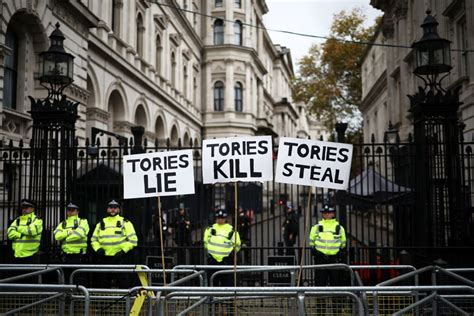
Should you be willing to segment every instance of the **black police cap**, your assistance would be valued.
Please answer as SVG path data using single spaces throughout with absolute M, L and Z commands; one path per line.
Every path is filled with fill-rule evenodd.
M 217 219 L 218 218 L 226 218 L 228 215 L 226 211 L 222 209 L 221 209 L 217 211 L 215 215 Z
M 31 207 L 35 208 L 36 206 L 36 205 L 32 200 L 28 199 L 22 199 L 21 202 L 21 207 Z
M 72 202 L 71 202 L 67 205 L 67 209 L 74 209 L 78 210 L 79 208 L 80 207 L 76 204 Z
M 322 209 L 321 208 L 320 212 L 335 212 L 335 208 L 328 205 L 324 205 Z
M 121 206 L 121 204 L 117 201 L 114 199 L 112 199 L 112 200 L 108 202 L 108 207 L 116 207 L 120 208 Z

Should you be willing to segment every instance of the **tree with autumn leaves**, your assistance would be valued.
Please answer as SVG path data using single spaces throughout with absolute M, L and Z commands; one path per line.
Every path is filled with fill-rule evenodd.
M 295 101 L 300 101 L 308 104 L 310 112 L 318 118 L 328 129 L 332 131 L 336 122 L 341 121 L 349 123 L 349 132 L 354 133 L 361 129 L 361 116 L 358 108 L 361 102 L 362 95 L 361 78 L 361 59 L 368 47 L 363 43 L 371 42 L 376 26 L 364 27 L 365 16 L 360 9 L 354 9 L 349 12 L 343 11 L 335 15 L 331 27 L 331 37 L 324 44 L 316 44 L 311 47 L 308 54 L 299 61 L 299 74 L 294 81 L 293 97 Z

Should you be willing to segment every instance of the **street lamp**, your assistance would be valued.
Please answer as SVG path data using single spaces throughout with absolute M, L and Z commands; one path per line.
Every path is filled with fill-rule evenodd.
M 48 90 L 48 96 L 43 99 L 35 99 L 30 95 L 31 108 L 29 112 L 32 118 L 31 145 L 31 158 L 35 163 L 30 165 L 29 182 L 30 197 L 36 201 L 40 209 L 44 210 L 43 219 L 47 223 L 59 221 L 59 216 L 65 208 L 66 204 L 76 193 L 75 185 L 77 178 L 77 150 L 75 134 L 75 124 L 78 118 L 77 109 L 79 102 L 69 100 L 63 93 L 64 89 L 73 82 L 73 64 L 74 56 L 65 52 L 63 44 L 65 37 L 60 30 L 60 25 L 56 22 L 55 29 L 50 36 L 50 46 L 48 51 L 39 53 L 40 69 L 40 84 Z M 47 184 L 46 180 L 54 178 L 54 183 Z M 49 244 L 53 240 L 47 240 L 45 247 Z
M 440 85 L 441 82 L 447 75 L 452 68 L 451 64 L 450 47 L 451 41 L 440 37 L 437 31 L 438 22 L 431 14 L 431 10 L 426 10 L 427 15 L 421 26 L 423 29 L 423 35 L 421 39 L 413 44 L 412 46 L 415 57 L 415 75 L 423 80 L 425 84 L 425 89 L 429 86 L 430 90 L 438 88 L 444 91 Z M 437 79 L 439 74 L 447 74 L 438 80 Z M 423 76 L 426 76 L 426 80 Z
M 391 144 L 398 143 L 400 142 L 398 131 L 398 129 L 394 127 L 391 121 L 389 121 L 388 128 L 384 133 L 384 142 Z
M 467 183 L 463 169 L 463 157 L 459 140 L 458 111 L 461 104 L 459 100 L 459 92 L 461 85 L 447 91 L 441 87 L 441 82 L 449 73 L 452 68 L 450 56 L 450 40 L 441 38 L 437 32 L 438 23 L 428 10 L 427 15 L 422 24 L 423 32 L 423 37 L 412 45 L 415 62 L 414 74 L 424 81 L 425 86 L 419 88 L 415 94 L 408 96 L 410 100 L 410 110 L 413 123 L 414 143 L 407 148 L 412 148 L 409 153 L 414 159 L 414 169 L 409 172 L 413 180 L 416 216 L 412 216 L 404 222 L 411 222 L 411 240 L 406 241 L 409 245 L 424 249 L 416 255 L 420 258 L 439 258 L 439 253 L 431 247 L 440 247 L 463 246 L 468 244 L 471 235 L 468 225 L 471 215 L 470 204 L 465 194 L 464 183 Z M 453 256 L 452 260 L 459 260 Z
M 56 28 L 49 37 L 51 42 L 50 46 L 48 50 L 39 54 L 41 67 L 40 70 L 40 84 L 48 90 L 48 98 L 59 99 L 64 89 L 73 82 L 73 62 L 74 56 L 66 52 L 65 52 L 63 44 L 65 37 L 59 28 L 60 28 L 60 24 L 56 23 Z

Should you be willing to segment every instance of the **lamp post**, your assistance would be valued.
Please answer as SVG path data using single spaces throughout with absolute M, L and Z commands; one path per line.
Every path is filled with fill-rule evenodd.
M 452 68 L 451 64 L 450 47 L 450 41 L 446 39 L 441 38 L 437 32 L 438 21 L 431 15 L 431 11 L 427 9 L 426 13 L 427 15 L 421 25 L 423 29 L 423 37 L 412 45 L 415 59 L 415 68 L 414 72 L 416 76 L 423 80 L 425 84 L 425 89 L 428 87 L 431 91 L 438 89 L 445 91 L 441 86 L 441 82 L 449 73 Z M 438 80 L 438 76 L 445 73 L 445 75 Z
M 46 229 L 44 233 L 48 242 L 52 241 L 48 228 L 53 227 L 58 223 L 68 200 L 70 200 L 75 191 L 73 187 L 76 176 L 77 167 L 76 162 L 75 125 L 77 118 L 77 107 L 79 103 L 69 101 L 63 93 L 64 89 L 73 82 L 73 56 L 65 52 L 63 42 L 65 38 L 61 30 L 58 22 L 49 38 L 51 42 L 48 51 L 39 53 L 40 63 L 40 82 L 48 91 L 48 96 L 44 99 L 35 99 L 30 96 L 31 106 L 30 112 L 33 122 L 32 130 L 31 149 L 30 181 L 29 186 L 30 197 L 36 201 L 44 221 Z
M 42 52 L 39 54 L 40 58 L 41 71 L 40 80 L 41 85 L 49 91 L 48 98 L 59 99 L 62 95 L 64 89 L 73 82 L 73 62 L 74 56 L 66 52 L 63 45 L 63 42 L 65 38 L 60 29 L 60 24 L 56 23 L 56 28 L 49 37 L 51 41 L 48 51 Z
M 459 134 L 457 112 L 460 105 L 458 94 L 458 90 L 447 91 L 442 88 L 441 81 L 448 75 L 451 69 L 450 58 L 450 41 L 439 37 L 437 30 L 438 23 L 428 10 L 427 15 L 422 24 L 423 32 L 422 38 L 412 45 L 415 61 L 414 74 L 424 82 L 424 87 L 420 87 L 416 94 L 408 96 L 410 100 L 410 111 L 413 115 L 415 150 L 415 168 L 412 172 L 415 179 L 415 206 L 416 214 L 412 214 L 412 245 L 423 247 L 437 247 L 460 246 L 466 239 L 468 218 L 467 207 L 462 191 L 462 181 L 459 148 Z M 431 256 L 429 251 L 425 255 L 428 260 Z
M 398 133 L 398 129 L 394 127 L 391 121 L 389 121 L 388 128 L 384 133 L 384 142 L 387 143 L 392 144 L 399 143 L 400 141 L 399 135 Z

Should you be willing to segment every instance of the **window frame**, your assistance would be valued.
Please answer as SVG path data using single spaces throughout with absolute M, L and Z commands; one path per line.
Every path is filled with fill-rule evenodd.
M 236 20 L 234 23 L 234 44 L 240 46 L 244 45 L 243 44 L 243 36 L 242 38 L 243 30 L 242 23 L 240 20 Z
M 225 93 L 225 86 L 223 81 L 218 80 L 214 83 L 213 88 L 214 109 L 214 111 L 219 112 L 220 112 L 224 111 Z
M 12 50 L 10 54 L 5 57 L 4 64 L 4 75 L 3 98 L 3 107 L 13 109 L 17 109 L 18 87 L 18 81 L 19 45 L 20 39 L 18 35 L 11 27 L 7 27 L 7 31 L 5 35 L 5 45 Z M 9 39 L 13 40 L 12 47 L 9 46 Z M 10 88 L 9 83 L 11 83 Z
M 214 38 L 214 45 L 220 45 L 224 44 L 224 31 L 225 33 L 224 26 L 224 21 L 221 19 L 216 19 L 216 20 L 213 25 L 214 27 L 213 36 L 214 34 L 213 40 Z
M 243 112 L 243 86 L 241 82 L 236 82 L 234 86 L 234 108 L 236 112 Z

